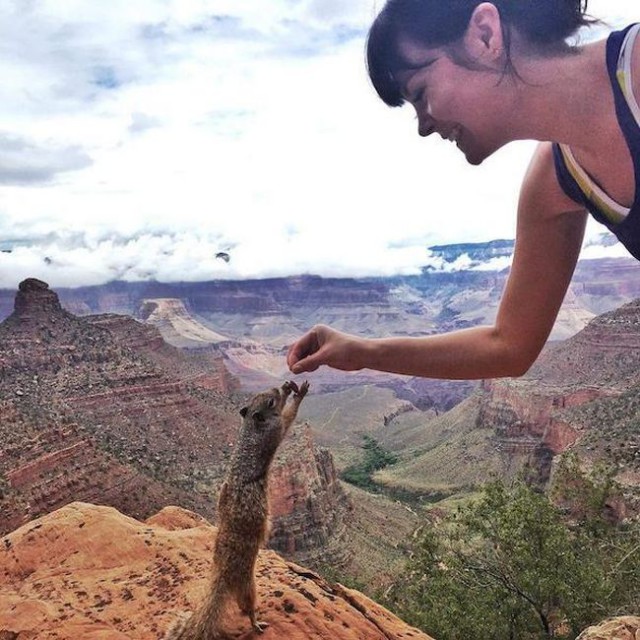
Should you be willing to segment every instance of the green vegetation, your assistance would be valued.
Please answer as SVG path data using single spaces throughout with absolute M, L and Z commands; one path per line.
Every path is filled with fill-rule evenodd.
M 405 578 L 390 595 L 390 603 L 401 616 L 440 640 L 464 640 L 470 638 L 493 640 L 574 638 L 586 627 L 611 615 L 637 612 L 640 595 L 640 529 L 636 526 L 615 524 L 605 507 L 617 491 L 610 475 L 595 480 L 582 473 L 575 462 L 569 461 L 560 470 L 561 487 L 556 488 L 556 495 L 562 497 L 563 507 L 559 509 L 545 496 L 518 480 L 510 487 L 499 481 L 486 485 L 479 499 L 458 509 L 435 525 L 427 525 L 416 546 Z M 572 502 L 571 492 L 579 488 L 580 501 Z
M 392 453 L 382 447 L 377 440 L 370 436 L 365 434 L 363 436 L 363 443 L 362 448 L 364 452 L 364 456 L 361 462 L 348 466 L 342 473 L 340 478 L 354 485 L 372 491 L 377 491 L 377 486 L 371 477 L 374 472 L 397 462 L 397 457 Z

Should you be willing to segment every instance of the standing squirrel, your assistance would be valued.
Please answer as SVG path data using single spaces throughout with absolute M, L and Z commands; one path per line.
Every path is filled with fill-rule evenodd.
M 248 616 L 255 631 L 261 634 L 267 625 L 256 618 L 256 587 L 254 571 L 259 549 L 267 539 L 269 526 L 268 485 L 270 465 L 277 449 L 295 418 L 299 407 L 310 386 L 306 381 L 299 387 L 293 382 L 287 381 L 282 386 L 256 395 L 240 412 L 243 419 L 236 449 L 220 493 L 218 504 L 218 533 L 215 541 L 213 573 L 206 601 L 188 619 L 178 622 L 165 636 L 165 640 L 216 640 L 226 637 L 219 626 L 228 598 L 234 596 L 242 612 Z M 287 401 L 293 391 L 291 403 Z

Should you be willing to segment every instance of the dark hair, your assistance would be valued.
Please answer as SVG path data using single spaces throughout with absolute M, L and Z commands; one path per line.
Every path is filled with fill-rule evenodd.
M 391 106 L 401 106 L 404 102 L 395 75 L 399 70 L 412 68 L 398 52 L 398 40 L 401 35 L 419 44 L 434 47 L 450 44 L 461 38 L 465 32 L 472 14 L 482 0 L 387 0 L 386 4 L 375 20 L 370 29 L 367 42 L 367 64 L 370 77 L 375 89 L 383 101 Z M 587 0 L 491 0 L 499 12 L 503 26 L 506 56 L 505 73 L 513 69 L 510 56 L 510 40 L 508 27 L 512 26 L 532 44 L 547 49 L 564 47 L 566 39 L 583 26 L 590 24 L 595 21 L 586 16 Z

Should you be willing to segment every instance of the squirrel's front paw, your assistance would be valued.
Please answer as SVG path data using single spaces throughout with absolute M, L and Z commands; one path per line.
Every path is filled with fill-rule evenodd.
M 300 388 L 295 390 L 295 395 L 301 399 L 305 397 L 309 389 L 309 382 L 305 380 L 300 387 Z
M 295 382 L 287 380 L 283 384 L 281 388 L 282 393 L 287 397 L 291 392 L 298 393 L 299 391 L 297 384 Z

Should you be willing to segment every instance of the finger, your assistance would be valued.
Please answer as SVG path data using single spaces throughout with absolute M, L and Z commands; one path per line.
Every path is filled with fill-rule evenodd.
M 308 332 L 292 345 L 290 347 L 287 354 L 287 363 L 290 367 L 297 362 L 305 357 L 310 355 L 317 351 L 319 347 L 315 333 L 311 332 Z
M 306 372 L 312 372 L 318 369 L 318 368 L 322 363 L 318 357 L 315 354 L 310 356 L 303 358 L 297 362 L 290 366 L 290 371 L 295 374 L 298 374 Z
M 287 364 L 290 368 L 294 365 L 299 361 L 305 357 L 307 351 L 300 343 L 299 341 L 290 346 L 286 358 Z

